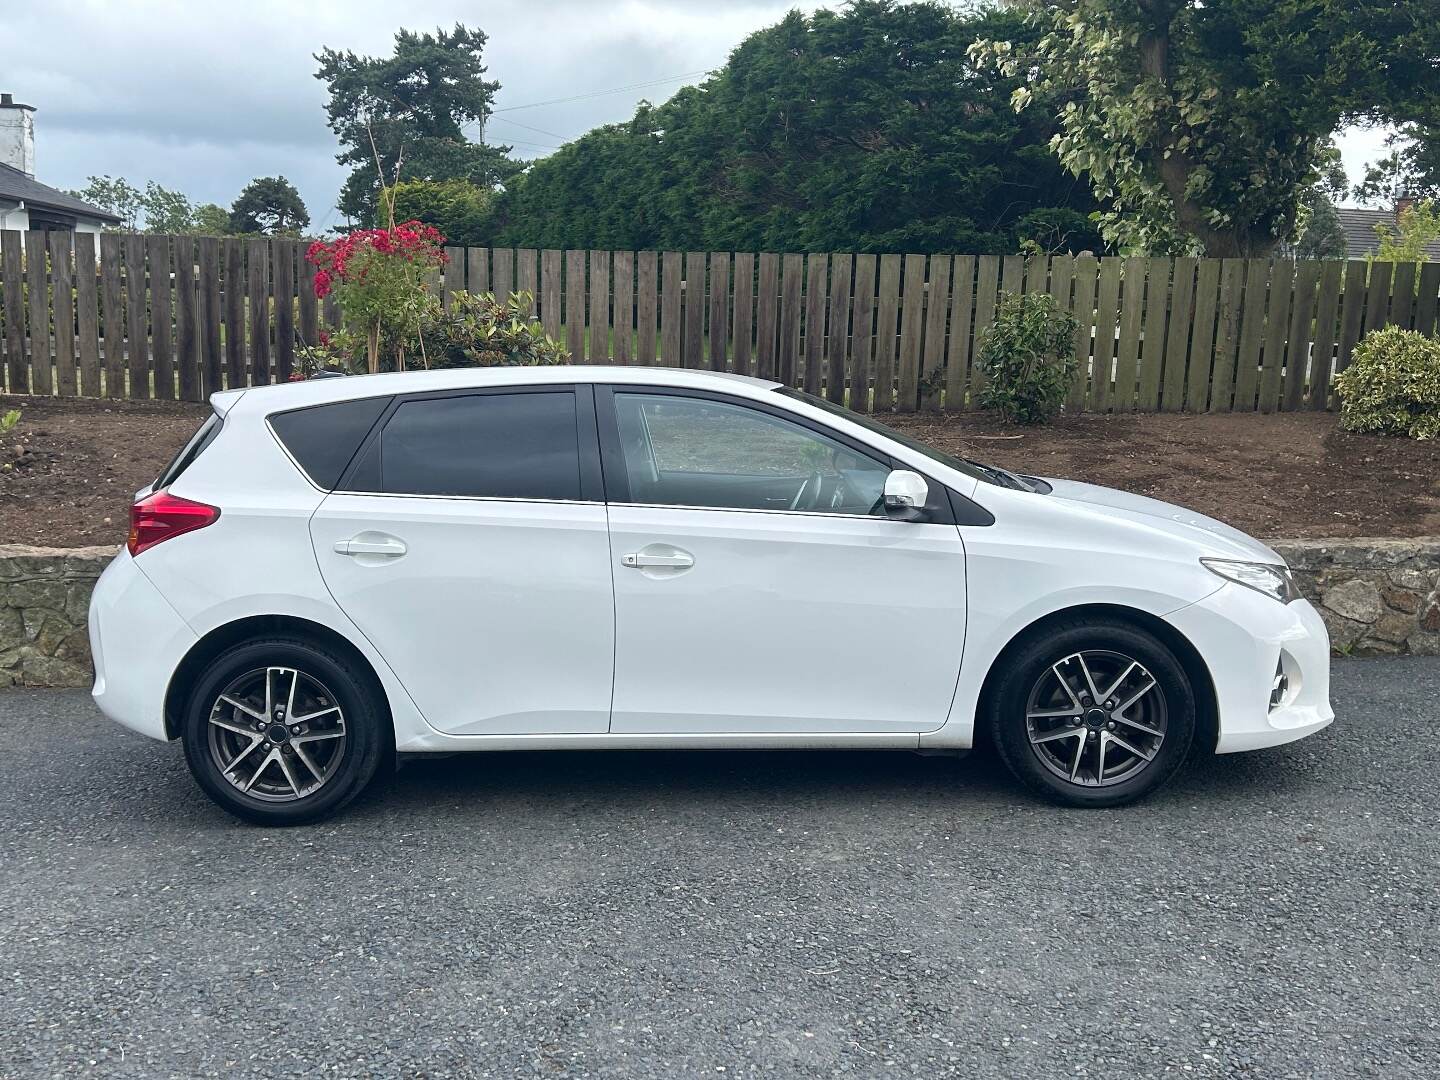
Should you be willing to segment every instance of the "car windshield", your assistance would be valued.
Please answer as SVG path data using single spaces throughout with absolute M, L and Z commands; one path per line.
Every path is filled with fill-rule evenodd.
M 1039 490 L 1024 478 L 1002 468 L 949 454 L 863 414 L 858 413 L 811 394 L 784 386 L 775 388 L 777 392 L 846 419 L 918 452 L 948 467 L 981 481 L 1016 490 L 1034 491 Z

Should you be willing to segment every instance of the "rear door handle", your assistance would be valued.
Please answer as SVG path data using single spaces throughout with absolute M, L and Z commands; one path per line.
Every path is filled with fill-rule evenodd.
M 644 551 L 625 554 L 622 558 L 622 565 L 633 568 L 661 568 L 684 569 L 694 566 L 694 557 L 684 552 L 676 552 L 672 554 L 651 554 Z
M 352 556 L 367 555 L 387 557 L 398 557 L 404 555 L 407 550 L 406 545 L 398 539 L 371 540 L 353 539 L 337 541 L 334 545 L 335 552 L 344 555 Z

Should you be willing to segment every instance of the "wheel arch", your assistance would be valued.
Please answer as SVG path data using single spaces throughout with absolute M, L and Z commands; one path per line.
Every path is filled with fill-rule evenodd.
M 977 747 L 989 741 L 988 725 L 979 722 L 980 717 L 988 713 L 999 680 L 998 676 L 1016 650 L 1060 623 L 1089 619 L 1105 619 L 1122 622 L 1149 632 L 1167 646 L 1181 664 L 1189 679 L 1196 698 L 1197 724 L 1195 749 L 1213 753 L 1219 734 L 1218 702 L 1212 675 L 1202 656 L 1185 635 L 1163 619 L 1147 611 L 1122 605 L 1096 603 L 1067 607 L 1050 612 L 1036 619 L 1015 633 L 993 660 L 987 672 L 979 695 L 974 740 Z
M 297 616 L 285 615 L 256 615 L 240 618 L 213 628 L 192 646 L 177 666 L 167 687 L 164 702 L 164 717 L 166 737 L 173 740 L 180 736 L 183 709 L 197 678 L 214 659 L 231 646 L 256 637 L 291 634 L 308 638 L 331 649 L 354 662 L 358 669 L 371 680 L 372 688 L 393 734 L 394 716 L 383 682 L 365 654 L 343 635 L 323 624 Z

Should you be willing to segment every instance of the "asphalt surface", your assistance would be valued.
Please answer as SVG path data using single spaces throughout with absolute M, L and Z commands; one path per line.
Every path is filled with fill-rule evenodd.
M 1336 726 L 1293 747 L 1211 760 L 1188 769 L 1169 791 L 1135 808 L 1084 813 L 1041 805 L 1017 790 L 993 761 L 874 753 L 582 753 L 478 756 L 414 764 L 332 823 L 281 832 L 240 825 L 210 805 L 188 778 L 179 747 L 155 744 L 102 720 L 82 691 L 0 692 L 0 1077 L 215 1075 L 1072 1077 L 1076 1076 L 1431 1077 L 1440 1074 L 1440 660 L 1340 661 L 1335 668 Z

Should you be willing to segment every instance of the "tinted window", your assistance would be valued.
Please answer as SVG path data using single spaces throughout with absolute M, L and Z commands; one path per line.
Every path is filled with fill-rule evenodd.
M 888 465 L 807 427 L 761 410 L 700 398 L 619 392 L 615 396 L 618 430 L 632 502 L 740 509 L 771 509 L 861 515 L 876 513 L 881 509 Z
M 389 396 L 341 402 L 275 414 L 270 417 L 271 426 L 282 443 L 316 485 L 328 490 L 334 488 L 358 447 L 389 403 Z
M 379 490 L 392 493 L 481 497 L 579 500 L 580 496 L 580 461 L 574 393 L 568 391 L 482 394 L 417 400 L 402 403 L 387 422 L 380 439 Z
M 219 416 L 212 413 L 202 424 L 161 473 L 154 486 L 157 489 L 167 486 L 175 481 L 198 457 L 210 444 L 221 430 L 222 422 Z

